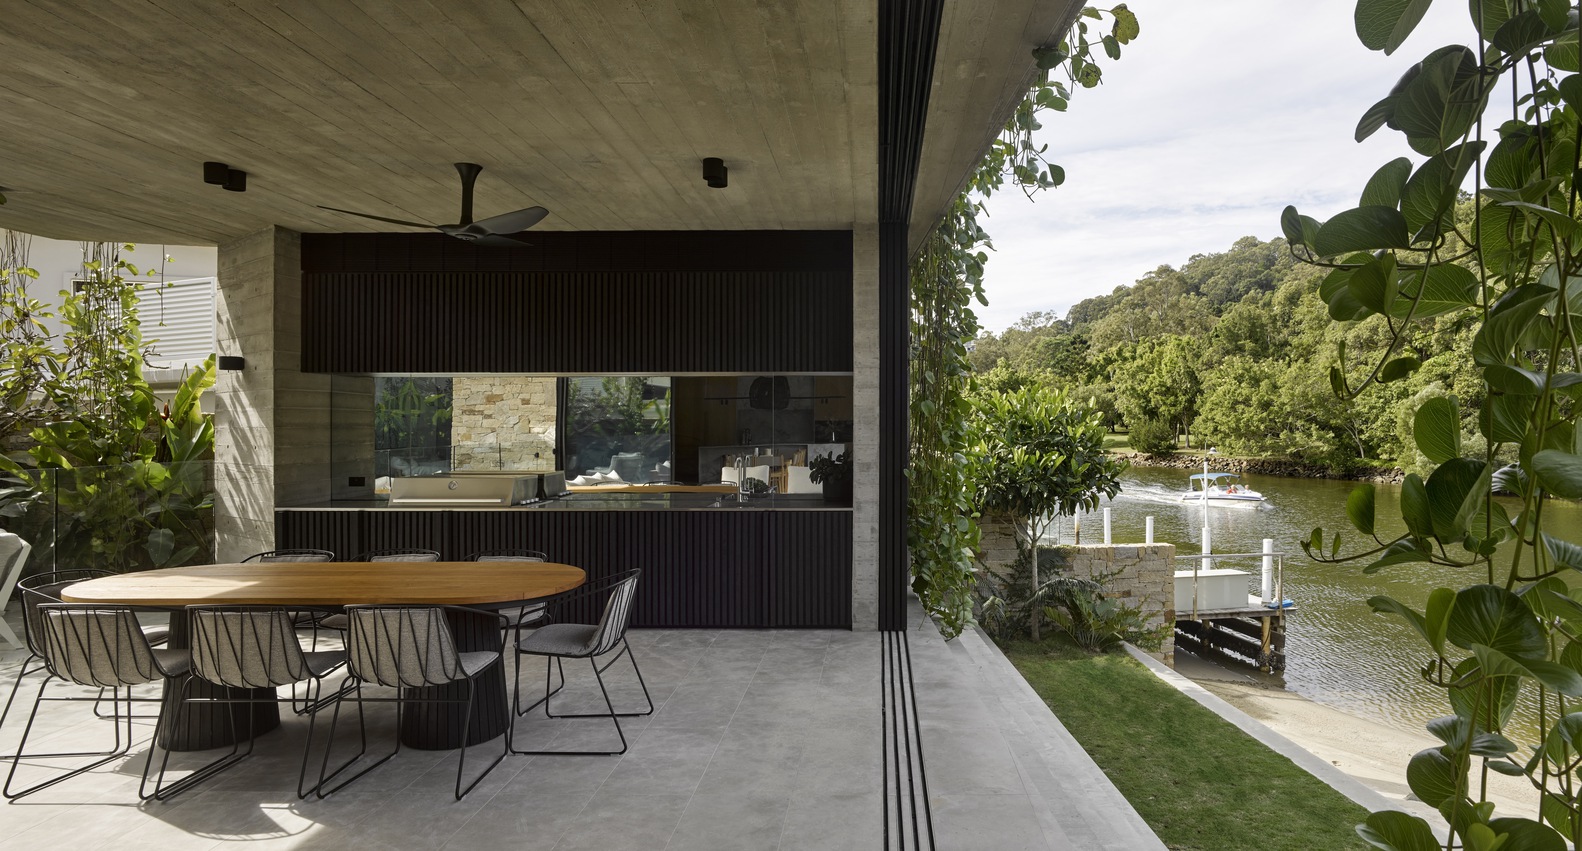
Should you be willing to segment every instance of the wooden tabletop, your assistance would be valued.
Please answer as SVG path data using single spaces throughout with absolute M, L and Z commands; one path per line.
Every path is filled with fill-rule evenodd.
M 565 564 L 533 562 L 415 562 L 291 563 L 287 562 L 190 566 L 130 573 L 89 580 L 68 586 L 62 593 L 63 601 L 171 607 L 198 604 L 230 605 L 333 606 L 360 604 L 416 604 L 487 605 L 544 598 L 577 588 L 585 582 L 584 570 Z

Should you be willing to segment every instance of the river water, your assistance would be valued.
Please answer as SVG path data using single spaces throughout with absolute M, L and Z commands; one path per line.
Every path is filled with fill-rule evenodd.
M 1428 719 L 1450 713 L 1442 691 L 1423 682 L 1416 671 L 1431 654 L 1417 633 L 1398 617 L 1374 614 L 1365 602 L 1371 596 L 1386 593 L 1422 611 L 1429 591 L 1438 586 L 1456 588 L 1482 581 L 1483 574 L 1436 566 L 1402 565 L 1365 576 L 1361 562 L 1323 565 L 1306 557 L 1299 546 L 1316 525 L 1325 528 L 1327 538 L 1342 531 L 1342 553 L 1364 549 L 1364 540 L 1347 522 L 1343 505 L 1355 482 L 1248 475 L 1242 481 L 1266 497 L 1261 507 L 1211 505 L 1207 513 L 1213 551 L 1224 553 L 1259 552 L 1264 538 L 1272 538 L 1284 558 L 1284 594 L 1298 606 L 1287 622 L 1287 670 L 1272 683 L 1335 708 L 1417 732 Z M 1177 544 L 1179 555 L 1201 552 L 1202 505 L 1180 501 L 1191 471 L 1138 467 L 1123 473 L 1121 493 L 1100 507 L 1110 507 L 1114 543 L 1143 542 L 1146 516 L 1154 516 L 1155 541 Z M 1558 501 L 1545 509 L 1545 528 L 1569 540 L 1582 540 L 1582 506 Z M 1378 485 L 1377 499 L 1380 534 L 1387 540 L 1403 528 L 1398 516 L 1399 485 Z M 1080 517 L 1082 542 L 1102 542 L 1101 510 Z M 1072 543 L 1073 519 L 1061 517 L 1052 528 L 1052 538 Z M 1222 565 L 1257 573 L 1257 560 Z

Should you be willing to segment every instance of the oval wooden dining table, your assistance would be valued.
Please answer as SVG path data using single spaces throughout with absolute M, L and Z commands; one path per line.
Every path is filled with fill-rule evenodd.
M 179 567 L 116 575 L 73 584 L 61 592 L 66 602 L 116 604 L 172 611 L 170 647 L 181 648 L 188 645 L 187 623 L 179 610 L 188 605 L 266 605 L 308 609 L 328 609 L 357 604 L 433 604 L 495 609 L 552 597 L 582 586 L 586 579 L 584 571 L 571 565 L 542 562 L 259 562 Z M 195 703 L 178 716 L 175 711 L 184 679 L 174 678 L 165 682 L 162 713 L 184 719 L 182 725 L 167 724 L 161 745 L 173 750 L 200 750 L 230 745 L 238 739 L 259 735 L 279 725 L 278 704 Z M 423 749 L 460 748 L 465 717 L 460 703 L 407 705 L 400 734 L 405 745 Z M 504 663 L 479 678 L 467 745 L 488 741 L 508 730 L 509 714 Z M 504 650 L 497 619 L 452 612 L 449 618 L 458 651 Z M 273 690 L 242 690 L 242 694 L 197 680 L 187 692 L 193 697 L 273 697 Z M 464 683 L 411 691 L 408 696 L 432 699 L 465 698 Z

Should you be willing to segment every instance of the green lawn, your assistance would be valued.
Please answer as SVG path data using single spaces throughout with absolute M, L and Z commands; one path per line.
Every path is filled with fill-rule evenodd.
M 1369 848 L 1352 830 L 1368 813 L 1361 807 L 1165 683 L 1124 653 L 1091 656 L 1060 637 L 1043 643 L 1019 642 L 1005 648 L 1007 656 L 1169 848 L 1184 851 L 1260 851 Z

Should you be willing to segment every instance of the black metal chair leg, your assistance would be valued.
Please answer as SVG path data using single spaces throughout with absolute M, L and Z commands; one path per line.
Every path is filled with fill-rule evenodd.
M 463 789 L 462 784 L 467 747 L 467 741 L 470 730 L 472 711 L 476 690 L 476 683 L 474 678 L 467 679 L 468 695 L 464 708 L 465 712 L 459 754 L 455 797 L 458 802 L 482 781 L 505 757 L 510 751 L 510 727 L 504 735 L 506 745 L 502 753 L 489 763 L 475 779 Z
M 564 686 L 563 671 L 560 684 L 550 690 L 547 682 L 552 672 L 549 657 L 545 657 L 546 661 L 546 696 L 525 707 L 520 705 L 520 686 L 521 653 L 516 653 L 515 666 L 516 673 L 513 682 L 513 702 L 516 717 L 521 717 L 541 705 L 546 703 L 551 695 L 559 693 Z
M 604 666 L 600 667 L 591 657 L 589 662 L 593 662 L 596 675 L 601 675 L 617 662 L 624 653 L 631 661 L 643 690 L 648 708 L 644 711 L 616 713 L 618 717 L 641 717 L 652 714 L 654 708 L 644 680 L 628 645 L 623 642 L 622 650 Z M 598 718 L 607 717 L 602 713 L 574 714 L 565 714 L 555 715 L 548 710 L 546 700 L 546 715 L 553 718 Z
M 11 756 L 11 766 L 4 785 L 0 792 L 7 800 L 16 800 L 124 757 L 130 749 L 131 733 L 129 720 L 126 740 L 122 740 L 120 724 L 115 725 L 115 749 L 95 761 L 68 771 L 50 779 L 14 792 L 11 789 L 19 763 L 23 757 L 38 757 L 44 755 L 30 755 L 25 753 L 25 745 L 37 717 L 38 711 L 45 699 L 44 694 L 51 681 L 56 678 L 51 674 L 41 684 L 16 753 Z
M 166 749 L 153 795 L 154 800 L 165 801 L 226 770 L 243 761 L 253 753 L 256 737 L 248 736 L 246 751 L 242 750 L 240 732 L 237 728 L 234 711 L 227 711 L 233 745 L 231 751 L 194 770 L 186 776 L 166 786 L 164 782 L 171 751 Z M 185 714 L 189 690 L 195 678 L 189 676 L 183 683 L 181 698 L 177 706 L 178 719 Z M 250 734 L 255 725 L 256 702 L 247 700 L 249 718 L 248 722 Z M 228 708 L 231 701 L 215 701 L 226 704 Z
M 321 770 L 321 779 L 314 791 L 317 798 L 321 799 L 343 788 L 398 755 L 401 750 L 401 740 L 397 734 L 394 750 L 350 776 L 340 783 L 328 789 L 324 788 L 325 784 L 336 775 L 348 768 L 357 758 L 347 763 L 332 774 L 325 776 Z M 398 698 L 396 701 L 397 707 L 396 727 L 399 732 L 405 700 Z M 356 689 L 360 723 L 363 718 L 363 702 L 360 683 Z M 329 742 L 333 743 L 334 727 L 335 723 L 333 719 Z M 329 754 L 326 749 L 325 766 L 327 768 Z M 364 751 L 366 751 L 366 736 L 364 732 Z
M 607 714 L 564 714 L 559 716 L 549 715 L 546 699 L 546 716 L 556 718 L 608 718 L 614 725 L 621 742 L 621 748 L 617 751 L 580 751 L 558 750 L 537 751 L 513 750 L 513 753 L 521 755 L 561 755 L 572 756 L 621 755 L 627 752 L 629 746 L 619 721 L 620 714 L 616 713 L 602 678 L 602 673 L 595 659 L 588 657 L 608 710 Z

